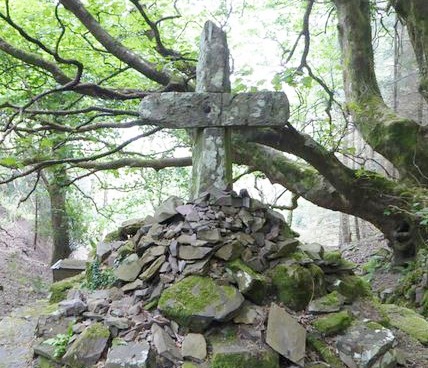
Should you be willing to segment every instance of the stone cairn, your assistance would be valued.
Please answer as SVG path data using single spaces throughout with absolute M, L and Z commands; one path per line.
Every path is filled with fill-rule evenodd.
M 117 279 L 113 288 L 92 291 L 72 287 L 72 281 L 58 288 L 68 294 L 59 304 L 59 311 L 41 319 L 38 331 L 40 342 L 35 349 L 38 364 L 49 359 L 49 366 L 92 367 L 205 367 L 222 368 L 251 367 L 268 368 L 291 367 L 344 367 L 343 362 L 350 367 L 393 367 L 395 362 L 392 332 L 379 325 L 373 330 L 360 320 L 349 334 L 333 338 L 334 350 L 322 341 L 324 336 L 334 336 L 349 327 L 354 317 L 347 307 L 366 292 L 361 280 L 352 273 L 352 265 L 341 258 L 339 252 L 325 252 L 319 244 L 301 244 L 280 214 L 248 196 L 245 190 L 240 193 L 217 191 L 204 194 L 196 200 L 186 203 L 176 197 L 171 197 L 158 208 L 153 217 L 125 222 L 120 229 L 98 245 L 96 257 L 103 267 L 111 267 Z M 55 346 L 43 341 L 65 331 L 71 322 L 73 335 L 62 357 L 54 356 Z M 366 348 L 367 354 L 356 354 Z

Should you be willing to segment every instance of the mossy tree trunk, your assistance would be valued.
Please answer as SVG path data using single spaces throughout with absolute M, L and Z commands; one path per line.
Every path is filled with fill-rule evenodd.
M 342 52 L 345 90 L 348 108 L 352 115 L 359 131 L 372 148 L 393 163 L 398 170 L 401 178 L 410 180 L 414 184 L 428 184 L 428 130 L 416 122 L 399 116 L 385 104 L 380 91 L 375 74 L 372 41 L 370 6 L 370 0 L 334 0 L 338 16 L 339 35 Z M 426 60 L 420 67 L 426 68 Z M 424 11 L 423 16 L 427 17 L 428 11 Z M 428 33 L 418 38 L 424 37 L 428 39 Z M 408 1 L 413 4 L 419 1 Z
M 391 0 L 390 3 L 395 9 L 398 15 L 407 28 L 415 53 L 421 78 L 420 83 L 420 92 L 428 103 L 428 68 L 427 64 L 428 58 L 428 2 L 425 0 Z
M 51 264 L 53 264 L 59 260 L 66 258 L 71 254 L 70 225 L 69 219 L 66 208 L 66 193 L 67 187 L 63 185 L 68 180 L 64 169 L 59 169 L 54 172 L 53 178 L 49 180 L 45 177 L 44 181 L 50 200 L 50 205 L 51 219 L 53 246 Z

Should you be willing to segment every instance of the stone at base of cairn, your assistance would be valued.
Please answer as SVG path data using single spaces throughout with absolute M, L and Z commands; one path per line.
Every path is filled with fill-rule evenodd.
M 117 278 L 116 287 L 78 294 L 87 307 L 75 309 L 76 324 L 74 328 L 78 334 L 97 320 L 107 327 L 115 343 L 106 342 L 105 351 L 99 362 L 107 368 L 124 367 L 156 367 L 271 368 L 303 366 L 306 356 L 306 325 L 299 323 L 298 311 L 304 310 L 312 300 L 334 291 L 335 295 L 345 289 L 350 277 L 354 295 L 364 295 L 364 288 L 359 288 L 349 264 L 338 256 L 329 254 L 320 246 L 303 247 L 280 214 L 242 192 L 240 196 L 232 192 L 212 191 L 187 204 L 177 197 L 170 197 L 150 216 L 139 222 L 129 221 L 116 233 L 123 237 L 99 244 L 96 257 L 107 267 L 112 267 Z M 138 359 L 138 364 L 130 360 L 129 352 L 137 347 L 144 347 Z M 85 344 L 83 332 L 76 339 L 80 345 Z M 70 302 L 65 302 L 68 315 L 73 314 Z M 76 293 L 70 293 L 69 300 L 76 300 Z M 127 344 L 128 348 L 118 348 L 117 344 Z M 318 314 L 316 303 L 310 305 Z M 89 358 L 82 356 L 82 365 Z

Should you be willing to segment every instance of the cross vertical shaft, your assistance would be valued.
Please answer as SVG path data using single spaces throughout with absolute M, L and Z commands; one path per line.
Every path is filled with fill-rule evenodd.
M 213 127 L 206 127 L 195 129 L 192 157 L 193 166 L 191 198 L 197 198 L 203 192 L 207 190 L 211 187 L 215 187 L 222 190 L 231 189 L 232 183 L 231 133 L 231 128 Z M 229 56 L 226 34 L 212 22 L 206 22 L 201 36 L 200 51 L 200 57 L 197 65 L 196 92 L 226 93 L 230 92 L 230 79 Z

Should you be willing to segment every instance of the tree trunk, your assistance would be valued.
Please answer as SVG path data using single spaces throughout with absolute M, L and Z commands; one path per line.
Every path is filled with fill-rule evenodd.
M 422 95 L 428 103 L 428 70 L 427 66 L 428 56 L 428 20 L 427 16 L 428 12 L 428 2 L 425 0 L 390 0 L 400 18 L 406 26 L 415 52 L 420 74 L 420 84 L 419 89 Z
M 352 241 L 351 228 L 350 229 L 349 215 L 341 212 L 340 217 L 340 233 L 339 231 L 340 239 L 340 248 L 341 248 L 345 245 L 350 243 Z
M 46 187 L 50 198 L 51 216 L 53 247 L 51 262 L 52 265 L 59 260 L 69 257 L 71 251 L 69 221 L 66 209 L 66 187 L 62 185 L 66 180 L 66 175 L 63 170 L 59 170 L 56 174 L 54 179 L 47 183 L 46 178 L 45 181 Z
M 343 57 L 345 93 L 348 107 L 354 119 L 355 124 L 366 141 L 378 152 L 390 161 L 398 169 L 401 178 L 405 178 L 417 185 L 421 184 L 428 185 L 428 140 L 427 129 L 416 123 L 415 121 L 397 116 L 384 102 L 380 92 L 375 73 L 372 40 L 370 6 L 370 0 L 334 0 L 338 15 L 339 38 Z M 408 3 L 425 3 L 428 7 L 428 2 L 417 0 L 413 0 Z M 422 35 L 428 39 L 428 32 L 426 32 Z M 425 16 L 427 11 L 419 13 Z

